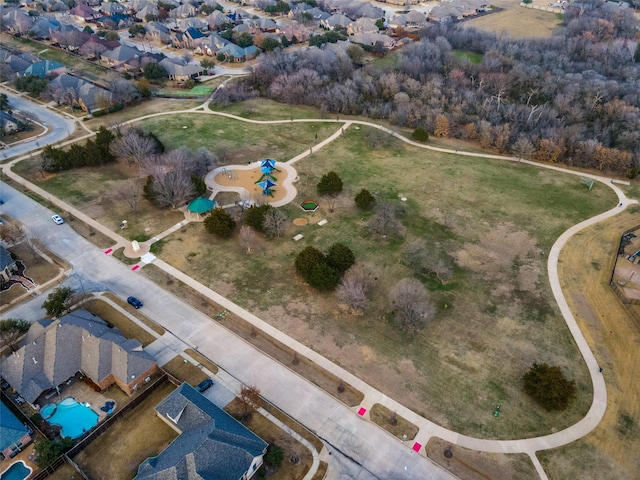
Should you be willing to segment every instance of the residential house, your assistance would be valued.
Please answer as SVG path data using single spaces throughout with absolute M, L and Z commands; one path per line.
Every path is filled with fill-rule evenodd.
M 208 30 L 209 27 L 207 23 L 204 19 L 196 17 L 185 18 L 175 19 L 175 24 L 178 30 L 183 31 L 183 32 L 189 28 L 193 28 L 197 30 L 204 31 Z
M 79 77 L 66 73 L 57 77 L 50 81 L 51 88 L 57 89 L 64 93 L 63 102 L 64 103 L 74 108 L 79 108 L 86 112 L 90 113 L 111 103 L 111 92 Z
M 219 35 L 215 33 L 212 33 L 201 42 L 196 48 L 194 53 L 199 54 L 211 56 L 216 56 L 219 50 L 231 42 L 223 38 Z
M 70 10 L 69 14 L 75 21 L 82 22 L 91 22 L 101 17 L 103 15 L 95 10 L 85 3 L 78 3 L 75 7 Z
M 108 16 L 112 16 L 118 14 L 127 14 L 130 9 L 117 2 L 113 2 L 109 1 L 104 3 L 98 7 L 98 11 L 103 15 Z
M 342 14 L 335 14 L 330 17 L 320 22 L 320 26 L 328 30 L 333 30 L 341 27 L 346 29 L 347 25 L 353 22 L 350 18 Z
M 171 33 L 168 27 L 162 23 L 154 21 L 146 24 L 145 28 L 146 32 L 145 37 L 150 40 L 166 45 L 171 43 Z
M 280 26 L 276 32 L 281 35 L 286 37 L 289 42 L 292 42 L 294 38 L 299 42 L 304 42 L 308 40 L 310 36 L 310 33 L 308 29 L 302 25 L 301 25 L 296 22 L 292 22 L 287 24 Z
M 376 25 L 374 20 L 370 18 L 362 17 L 364 18 L 359 18 L 355 21 L 348 24 L 347 27 L 347 32 L 349 35 L 362 34 L 378 33 L 379 29 Z
M 27 445 L 32 442 L 31 434 L 31 430 L 13 414 L 13 413 L 4 403 L 0 401 L 0 452 L 5 459 L 13 458 L 16 455 Z
M 21 76 L 28 75 L 32 75 L 37 76 L 41 78 L 46 78 L 50 77 L 57 76 L 67 71 L 67 67 L 55 61 L 45 60 L 40 61 L 32 64 L 23 71 L 18 74 Z
M 27 402 L 34 404 L 43 393 L 54 391 L 59 386 L 80 372 L 99 390 L 103 391 L 115 385 L 128 395 L 132 394 L 155 373 L 159 371 L 158 365 L 152 357 L 144 351 L 141 344 L 136 340 L 124 338 L 116 328 L 109 328 L 103 320 L 82 308 L 55 320 L 43 319 L 33 323 L 27 333 L 22 347 L 6 357 L 0 363 L 0 373 Z
M 33 62 L 30 58 L 26 58 L 25 53 L 18 51 L 11 51 L 4 48 L 0 48 L 0 63 L 7 67 L 12 74 L 17 74 L 23 71 L 29 67 Z
M 432 22 L 441 23 L 449 23 L 456 19 L 459 14 L 459 10 L 454 5 L 450 4 L 438 4 L 432 8 L 429 12 L 427 17 L 428 21 Z
M 244 48 L 238 46 L 232 43 L 229 43 L 220 49 L 218 53 L 224 55 L 228 61 L 239 62 L 243 62 L 255 58 L 258 54 L 260 50 L 255 46 L 251 46 Z
M 119 13 L 108 16 L 102 16 L 95 21 L 99 27 L 115 30 L 126 29 L 132 26 L 135 23 L 134 16 Z
M 228 25 L 232 23 L 228 16 L 218 10 L 216 10 L 204 18 L 204 19 L 208 26 L 209 30 L 214 31 L 218 31 L 224 28 Z
M 277 28 L 276 22 L 272 19 L 263 17 L 260 17 L 256 19 L 244 19 L 243 22 L 249 29 L 251 33 L 266 32 L 275 32 Z
M 196 16 L 198 12 L 196 6 L 190 3 L 184 3 L 170 11 L 169 16 L 172 18 L 185 18 L 192 17 Z
M 349 4 L 349 7 L 345 8 L 343 13 L 354 18 L 359 17 L 369 18 L 374 19 L 385 18 L 385 11 L 381 8 L 371 4 L 367 3 L 354 2 L 353 4 Z
M 191 64 L 179 59 L 167 57 L 158 63 L 166 70 L 170 80 L 180 81 L 184 81 L 195 78 L 201 75 L 203 71 L 201 65 Z
M 215 480 L 247 480 L 253 477 L 263 462 L 268 444 L 222 409 L 210 401 L 185 382 L 155 407 L 157 415 L 180 435 L 157 456 L 146 459 L 139 467 L 135 480 L 155 480 L 161 478 Z
M 134 47 L 126 45 L 121 45 L 113 49 L 105 52 L 101 54 L 101 60 L 106 63 L 111 67 L 116 67 L 121 64 L 129 60 L 138 56 L 142 55 L 143 52 Z
M 51 32 L 50 37 L 53 44 L 70 51 L 76 51 L 89 40 L 90 34 L 84 31 L 79 29 L 73 25 L 62 25 L 56 30 Z
M 11 256 L 10 252 L 2 246 L 0 246 L 0 277 L 5 281 L 9 281 L 14 272 L 17 271 L 16 261 Z M 13 117 L 5 112 L 0 111 L 0 122 L 3 132 L 10 132 L 18 128 L 18 121 Z
M 32 38 L 42 40 L 46 40 L 50 39 L 51 32 L 55 31 L 60 25 L 60 23 L 52 17 L 51 18 L 43 17 L 38 17 L 37 19 L 31 27 L 29 34 Z
M 22 11 L 13 7 L 12 9 L 0 10 L 2 25 L 3 25 L 2 29 L 17 35 L 23 35 L 28 33 L 35 21 L 35 19 Z
M 184 48 L 193 49 L 195 48 L 206 39 L 206 35 L 194 28 L 189 28 L 182 33 L 177 33 L 173 35 L 172 44 L 177 48 Z
M 135 77 L 143 73 L 144 66 L 148 63 L 158 63 L 164 58 L 164 54 L 156 54 L 148 52 L 144 52 L 141 56 L 133 58 L 125 62 L 122 66 L 123 70 L 127 71 L 131 75 Z
M 349 37 L 350 42 L 368 46 L 373 47 L 377 45 L 377 44 L 381 46 L 385 49 L 392 49 L 395 45 L 395 40 L 391 37 L 385 34 L 375 33 L 361 33 Z
M 147 17 L 150 16 L 157 18 L 159 17 L 159 9 L 155 3 L 148 3 L 135 13 L 135 17 L 142 21 L 146 21 Z

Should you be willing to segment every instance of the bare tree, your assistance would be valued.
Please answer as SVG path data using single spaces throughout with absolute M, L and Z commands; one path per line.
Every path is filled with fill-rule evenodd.
M 80 53 L 85 56 L 92 58 L 98 57 L 108 49 L 102 44 L 96 41 L 90 40 L 80 47 Z
M 243 386 L 241 389 L 239 399 L 241 403 L 243 408 L 244 418 L 250 418 L 253 412 L 258 409 L 262 406 L 262 400 L 260 396 L 260 391 L 257 386 Z
M 283 234 L 288 222 L 288 220 L 284 213 L 280 210 L 275 208 L 271 208 L 264 214 L 263 224 L 263 228 L 268 237 L 273 238 L 280 238 Z
M 136 215 L 141 194 L 141 190 L 140 186 L 136 180 L 131 178 L 121 184 L 116 193 L 115 198 L 127 205 L 132 213 Z
M 397 208 L 388 203 L 379 203 L 374 214 L 371 218 L 368 225 L 370 230 L 374 233 L 383 237 L 384 238 L 391 235 L 400 236 L 404 236 L 405 229 L 397 217 Z
M 219 165 L 225 165 L 229 163 L 231 159 L 232 149 L 228 143 L 224 142 L 220 142 L 215 145 L 214 150 L 213 150 L 218 160 Z
M 0 227 L 0 240 L 8 247 L 19 244 L 26 239 L 26 233 L 22 225 L 18 224 L 10 223 L 5 221 Z
M 108 89 L 112 95 L 112 101 L 118 103 L 127 104 L 141 97 L 134 85 L 125 79 L 119 78 L 109 83 Z
M 260 239 L 255 231 L 251 227 L 247 225 L 243 225 L 240 229 L 239 234 L 239 241 L 241 246 L 246 249 L 247 254 L 251 254 L 255 251 L 259 249 L 261 245 Z
M 392 289 L 389 294 L 389 299 L 392 309 L 395 314 L 398 325 L 404 330 L 408 332 L 415 332 L 425 327 L 428 322 L 432 319 L 435 313 L 435 309 L 429 298 L 427 290 L 421 282 L 413 278 L 404 278 L 397 283 Z
M 379 269 L 376 266 L 368 264 L 356 264 L 346 271 L 336 291 L 337 296 L 340 301 L 347 305 L 354 311 L 363 310 L 368 303 L 375 281 L 380 275 Z
M 408 244 L 405 248 L 403 254 L 404 261 L 412 270 L 417 275 L 434 275 L 440 283 L 445 284 L 451 280 L 453 276 L 453 263 L 450 258 L 439 243 L 428 245 L 423 239 L 416 239 Z
M 134 130 L 130 130 L 125 133 L 113 141 L 110 146 L 111 151 L 115 156 L 126 160 L 129 165 L 134 163 L 139 165 L 157 152 L 157 146 L 156 141 L 147 136 L 142 135 Z

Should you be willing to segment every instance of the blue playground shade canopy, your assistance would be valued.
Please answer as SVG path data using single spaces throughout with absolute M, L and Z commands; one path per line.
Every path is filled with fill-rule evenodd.
M 199 214 L 207 212 L 213 209 L 216 204 L 216 202 L 203 197 L 199 197 L 194 200 L 190 202 L 188 206 L 188 210 L 194 213 Z

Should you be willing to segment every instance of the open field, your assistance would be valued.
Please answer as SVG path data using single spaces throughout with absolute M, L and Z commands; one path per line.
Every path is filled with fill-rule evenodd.
M 136 475 L 139 464 L 147 458 L 158 454 L 178 436 L 177 432 L 159 418 L 154 410 L 156 405 L 175 389 L 174 385 L 166 381 L 143 402 L 125 416 L 122 420 L 115 423 L 104 433 L 73 459 L 90 478 L 101 479 L 108 471 L 108 479 L 113 480 L 130 480 Z
M 312 145 L 333 134 L 340 126 L 321 123 L 257 125 L 212 115 L 190 114 L 177 114 L 169 116 L 154 117 L 140 122 L 142 127 L 155 133 L 169 150 L 186 145 L 192 149 L 204 147 L 215 151 L 216 144 L 222 142 L 229 146 L 231 153 L 230 163 L 246 164 L 247 162 L 270 158 L 280 161 L 286 161 L 307 149 Z
M 274 480 L 297 480 L 302 479 L 311 466 L 313 461 L 312 453 L 303 445 L 274 424 L 260 413 L 253 412 L 250 419 L 242 422 L 249 429 L 269 444 L 274 444 L 280 446 L 284 452 L 284 461 L 282 465 L 274 474 L 270 474 L 268 478 Z M 239 399 L 235 399 L 223 409 L 235 417 L 244 413 Z M 292 456 L 297 457 L 298 461 L 295 463 L 291 461 Z
M 309 216 L 310 225 L 290 228 L 282 240 L 267 242 L 264 250 L 248 257 L 235 241 L 212 240 L 201 225 L 191 225 L 167 239 L 162 258 L 272 323 L 426 417 L 464 433 L 501 438 L 533 436 L 565 427 L 581 418 L 591 401 L 590 382 L 563 321 L 556 311 L 546 280 L 546 253 L 559 234 L 573 224 L 615 204 L 614 195 L 600 185 L 590 192 L 576 178 L 523 165 L 421 151 L 392 140 L 387 148 L 368 148 L 366 128 L 352 128 L 339 140 L 297 164 L 299 197 L 283 210 L 290 219 L 306 215 L 297 206 L 303 199 L 318 199 L 314 189 L 321 175 L 332 168 L 343 178 L 346 191 L 331 214 L 322 200 L 320 210 Z M 401 260 L 402 246 L 418 236 L 442 245 L 457 264 L 454 281 L 444 286 L 425 278 L 439 311 L 431 325 L 409 342 L 390 322 L 386 293 L 396 280 L 411 274 Z M 360 260 L 376 265 L 380 272 L 375 299 L 362 317 L 353 317 L 336 307 L 334 295 L 314 293 L 293 275 L 293 258 L 306 244 L 325 249 L 335 241 L 345 241 Z M 578 383 L 580 398 L 567 413 L 549 414 L 539 409 L 520 391 L 519 378 L 535 360 L 561 365 Z M 355 210 L 351 198 L 365 186 L 381 201 L 396 202 L 400 193 L 408 198 L 402 220 L 408 231 L 406 239 L 379 240 L 370 235 L 365 226 L 370 214 Z M 491 415 L 496 403 L 506 412 L 497 419 Z M 289 240 L 295 233 L 304 233 L 304 239 L 295 244 Z M 325 216 L 330 222 L 322 228 L 314 224 Z
M 497 34 L 505 33 L 514 38 L 543 37 L 549 37 L 560 27 L 561 19 L 556 13 L 520 7 L 518 1 L 514 0 L 500 0 L 491 3 L 505 10 L 486 15 L 463 22 L 461 25 L 478 29 L 496 32 Z
M 635 452 L 640 452 L 640 384 L 637 380 L 637 369 L 640 364 L 640 326 L 634 323 L 608 285 L 621 233 L 638 224 L 639 207 L 631 207 L 626 212 L 586 230 L 575 236 L 567 243 L 560 257 L 559 274 L 567 299 L 578 322 L 597 359 L 602 366 L 607 386 L 608 406 L 603 420 L 592 433 L 580 440 L 564 447 L 539 453 L 539 457 L 551 479 L 640 479 L 640 457 Z
M 127 107 L 118 112 L 111 113 L 107 115 L 90 119 L 83 123 L 96 132 L 100 126 L 113 127 L 135 118 L 156 113 L 171 111 L 184 110 L 196 107 L 204 102 L 200 100 L 182 99 L 155 98 L 144 101 L 137 105 Z
M 437 437 L 432 437 L 425 448 L 428 457 L 432 460 L 463 480 L 529 480 L 539 478 L 532 462 L 526 454 L 498 454 L 479 452 L 452 445 Z M 451 453 L 451 458 L 447 458 L 444 453 L 448 448 Z
M 288 105 L 279 103 L 268 99 L 260 98 L 256 98 L 238 103 L 234 103 L 224 107 L 215 106 L 213 104 L 208 107 L 213 111 L 217 111 L 236 115 L 245 118 L 257 120 L 285 120 L 293 118 L 297 119 L 306 118 L 322 118 L 327 117 L 314 108 L 296 105 Z

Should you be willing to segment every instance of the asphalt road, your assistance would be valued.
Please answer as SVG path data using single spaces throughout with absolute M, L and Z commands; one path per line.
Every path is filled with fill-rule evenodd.
M 201 313 L 111 256 L 105 254 L 73 231 L 68 224 L 55 225 L 50 217 L 54 213 L 7 185 L 0 184 L 5 201 L 0 209 L 25 224 L 31 234 L 72 265 L 72 274 L 62 283 L 77 290 L 94 291 L 110 291 L 123 298 L 133 294 L 144 302 L 143 312 L 189 346 L 196 347 L 223 369 L 246 385 L 257 385 L 263 396 L 316 433 L 329 445 L 331 456 L 328 478 L 365 480 L 410 479 L 441 480 L 453 478 L 449 473 L 441 469 L 424 457 L 413 452 L 397 439 L 370 422 L 360 418 L 350 409 L 279 363 L 261 353 Z M 43 316 L 41 305 L 44 300 L 43 294 L 5 313 L 4 317 L 24 318 L 33 322 Z
M 16 156 L 23 155 L 29 152 L 60 141 L 71 135 L 75 129 L 74 122 L 71 120 L 29 100 L 19 97 L 0 86 L 0 92 L 4 93 L 8 96 L 11 109 L 24 111 L 28 112 L 37 118 L 38 122 L 48 129 L 45 134 L 35 139 L 15 145 L 1 151 L 2 159 L 10 158 Z

